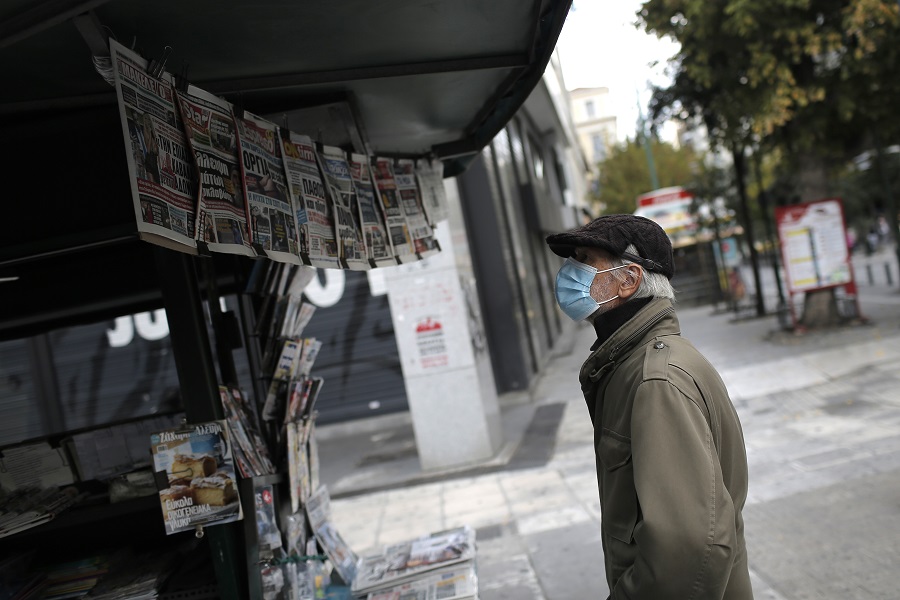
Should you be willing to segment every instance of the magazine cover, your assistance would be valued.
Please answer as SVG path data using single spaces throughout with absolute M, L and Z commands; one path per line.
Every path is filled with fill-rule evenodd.
M 235 118 L 240 146 L 239 155 L 243 179 L 243 189 L 249 209 L 251 242 L 262 249 L 269 258 L 280 262 L 300 264 L 299 249 L 295 218 L 288 190 L 278 133 L 275 125 L 246 111 L 241 118 Z
M 305 264 L 323 268 L 340 268 L 339 254 L 332 215 L 333 211 L 319 169 L 314 144 L 309 137 L 286 131 L 281 129 L 280 136 L 283 152 L 283 161 L 289 184 L 288 189 L 291 196 L 298 230 L 300 253 Z
M 252 410 L 244 403 L 242 394 L 239 389 L 220 386 L 219 390 L 228 427 L 229 438 L 235 443 L 232 447 L 234 459 L 240 471 L 242 476 L 246 478 L 274 473 L 275 469 L 269 456 L 268 450 L 257 422 L 253 417 Z
M 435 533 L 398 544 L 386 547 L 381 554 L 360 558 L 357 577 L 353 584 L 353 594 L 362 594 L 384 589 L 390 586 L 405 582 L 424 573 L 475 559 L 475 531 L 466 526 Z
M 316 538 L 342 579 L 347 583 L 353 582 L 356 576 L 358 558 L 344 541 L 331 521 L 330 506 L 330 498 L 326 487 L 322 486 L 310 497 L 306 507 L 308 519 Z
M 368 595 L 367 600 L 467 600 L 477 598 L 477 579 L 473 562 L 457 565 L 451 569 L 425 574 L 406 583 L 396 585 L 381 591 L 373 592 Z
M 194 239 L 196 204 L 195 170 L 183 129 L 170 74 L 163 72 L 158 79 L 147 73 L 147 62 L 138 55 L 111 39 L 110 48 L 119 110 L 123 131 L 138 233 L 144 240 L 176 250 L 196 254 L 196 243 Z
M 379 204 L 384 215 L 393 254 L 401 262 L 411 262 L 419 259 L 415 255 L 411 233 L 402 206 L 394 175 L 393 160 L 385 158 L 375 158 L 371 170 L 378 194 Z
M 321 170 L 327 186 L 325 191 L 330 195 L 333 205 L 335 220 L 335 229 L 339 254 L 350 270 L 366 270 L 370 268 L 366 255 L 361 228 L 358 219 L 355 215 L 357 200 L 349 165 L 343 153 L 339 148 L 324 145 L 317 154 Z
M 358 215 L 362 229 L 367 258 L 378 266 L 389 266 L 397 264 L 393 256 L 390 243 L 387 237 L 382 211 L 376 206 L 376 197 L 373 180 L 369 166 L 369 160 L 367 156 L 359 154 L 351 154 L 349 163 L 351 175 L 356 192 Z
M 153 466 L 167 535 L 183 531 L 194 530 L 197 525 L 208 526 L 236 521 L 243 518 L 236 482 L 231 446 L 225 421 L 213 421 L 164 431 L 151 435 L 151 453 L 153 457 Z
M 189 85 L 185 93 L 177 92 L 178 103 L 198 176 L 197 213 L 194 235 L 196 240 L 206 243 L 211 251 L 256 256 L 251 246 L 248 228 L 247 205 L 243 190 L 237 145 L 237 135 L 231 104 L 193 85 Z
M 396 160 L 394 167 L 395 180 L 397 188 L 411 234 L 415 250 L 422 258 L 434 252 L 439 251 L 439 247 L 435 241 L 433 229 L 426 217 L 416 177 L 414 161 L 405 159 Z
M 274 501 L 274 491 L 272 485 L 264 484 L 254 486 L 254 492 L 257 533 L 257 540 L 260 550 L 269 552 L 282 547 L 282 540 L 281 533 L 277 525 Z
M 291 422 L 286 424 L 287 436 L 287 448 L 289 481 L 292 512 L 297 513 L 307 502 L 311 492 L 308 450 L 308 440 L 309 434 L 308 421 L 302 422 Z

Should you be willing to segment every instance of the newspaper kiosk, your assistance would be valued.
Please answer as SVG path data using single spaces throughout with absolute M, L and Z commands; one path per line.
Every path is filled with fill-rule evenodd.
M 222 419 L 219 383 L 235 378 L 228 356 L 236 343 L 246 344 L 253 364 L 253 320 L 266 310 L 264 297 L 242 294 L 247 289 L 265 290 L 258 259 L 176 251 L 138 240 L 134 210 L 129 201 L 129 168 L 116 94 L 104 77 L 110 75 L 109 38 L 148 60 L 148 71 L 176 75 L 180 86 L 195 85 L 237 107 L 305 132 L 318 143 L 368 155 L 441 160 L 445 176 L 456 176 L 509 119 L 541 78 L 571 3 L 552 0 L 446 3 L 434 6 L 399 1 L 373 11 L 370 2 L 343 0 L 320 7 L 299 4 L 260 5 L 249 1 L 184 3 L 166 0 L 152 3 L 71 2 L 9 3 L 0 10 L 0 72 L 9 84 L 0 105 L 0 129 L 8 152 L 5 161 L 4 234 L 0 249 L 0 343 L 22 342 L 15 350 L 28 365 L 22 372 L 0 364 L 0 408 L 8 425 L 0 449 L 5 455 L 24 442 L 55 444 L 72 432 L 60 399 L 67 382 L 37 378 L 27 370 L 52 364 L 55 328 L 109 320 L 122 314 L 166 308 L 177 374 L 178 404 L 188 424 Z M 27 550 L 63 554 L 74 561 L 80 548 L 124 548 L 157 556 L 175 550 L 160 528 L 158 499 L 150 497 L 120 503 L 70 507 L 47 523 L 0 538 L 4 573 L 21 567 Z M 201 544 L 177 555 L 184 568 L 182 579 L 199 583 L 193 597 L 260 598 L 264 596 L 254 563 L 260 541 L 256 529 L 237 521 L 206 528 Z M 219 295 L 240 292 L 244 331 L 236 331 L 235 320 L 217 309 Z M 75 482 L 94 499 L 104 496 L 103 482 Z M 115 414 L 97 415 L 83 429 L 119 423 Z M 72 377 L 90 376 L 92 365 L 70 365 Z M 102 576 L 102 565 L 77 564 L 74 569 Z M 243 509 L 253 505 L 246 485 L 239 486 Z M 262 483 L 282 484 L 285 473 L 263 477 Z M 207 576 L 199 559 L 201 554 L 211 566 Z M 258 394 L 256 382 L 240 382 Z

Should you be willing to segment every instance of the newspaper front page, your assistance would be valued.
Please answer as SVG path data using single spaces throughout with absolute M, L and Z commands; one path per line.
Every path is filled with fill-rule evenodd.
M 208 245 L 210 251 L 255 256 L 248 230 L 247 207 L 243 191 L 238 153 L 236 129 L 231 104 L 195 86 L 189 85 L 186 93 L 177 92 L 181 114 L 199 177 L 197 215 L 194 235 L 195 239 Z
M 348 163 L 342 151 L 337 147 L 324 146 L 318 154 L 322 173 L 327 185 L 327 192 L 331 195 L 334 211 L 335 232 L 338 242 L 339 254 L 350 270 L 366 270 L 370 268 L 363 243 L 362 232 L 354 212 L 356 201 L 356 194 Z
M 158 80 L 147 73 L 147 61 L 114 40 L 110 40 L 111 59 L 114 67 L 115 85 L 124 137 L 138 233 L 142 239 L 180 251 L 196 254 L 196 243 L 194 239 L 196 200 L 195 170 L 184 134 L 170 74 L 163 72 Z
M 299 247 L 301 256 L 306 264 L 321 268 L 340 268 L 340 264 L 331 207 L 318 166 L 314 144 L 309 137 L 282 130 L 281 137 L 285 169 L 289 184 L 288 188 L 292 199 L 299 236 Z
M 382 213 L 376 205 L 376 197 L 373 178 L 369 166 L 368 156 L 359 154 L 351 154 L 349 163 L 351 174 L 355 188 L 364 242 L 368 259 L 372 261 L 379 267 L 388 266 L 397 264 L 393 256 L 384 223 Z
M 477 580 L 474 563 L 464 563 L 448 569 L 426 574 L 406 583 L 400 584 L 381 591 L 369 593 L 366 600 L 468 600 L 477 598 Z
M 407 582 L 424 574 L 453 565 L 475 560 L 475 533 L 472 528 L 465 526 L 423 536 L 409 541 L 385 547 L 381 554 L 362 557 L 359 561 L 358 573 L 352 587 L 353 594 L 359 595 L 382 590 L 392 586 Z
M 439 160 L 419 159 L 416 164 L 415 172 L 422 195 L 422 201 L 428 221 L 433 227 L 438 223 L 449 218 L 447 200 L 443 182 L 443 162 Z
M 288 192 L 280 142 L 276 125 L 246 111 L 242 117 L 236 118 L 244 191 L 249 209 L 251 239 L 258 252 L 262 250 L 271 259 L 284 263 L 301 264 L 295 219 Z
M 428 221 L 424 210 L 415 172 L 415 164 L 413 160 L 402 159 L 396 161 L 394 167 L 395 180 L 401 202 L 413 240 L 414 250 L 423 258 L 440 249 L 435 241 L 433 229 Z
M 376 158 L 372 168 L 372 172 L 381 206 L 385 219 L 393 254 L 401 262 L 411 262 L 419 259 L 415 255 L 411 233 L 400 201 L 400 197 L 394 176 L 393 160 L 385 158 Z

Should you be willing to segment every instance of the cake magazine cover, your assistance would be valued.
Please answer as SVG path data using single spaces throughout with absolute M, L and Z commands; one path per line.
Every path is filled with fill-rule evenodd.
M 239 499 L 231 446 L 224 421 L 213 421 L 176 429 L 164 431 L 151 435 L 151 448 L 154 470 L 167 535 L 194 529 L 199 525 L 209 525 L 226 523 L 242 519 L 243 515 Z

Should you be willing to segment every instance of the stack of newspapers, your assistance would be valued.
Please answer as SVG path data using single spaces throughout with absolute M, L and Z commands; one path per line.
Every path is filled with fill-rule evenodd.
M 418 600 L 478 600 L 475 564 L 475 531 L 469 527 L 460 527 L 427 535 L 405 542 L 385 547 L 382 553 L 360 558 L 352 587 L 352 595 L 370 600 L 404 600 L 408 598 Z

